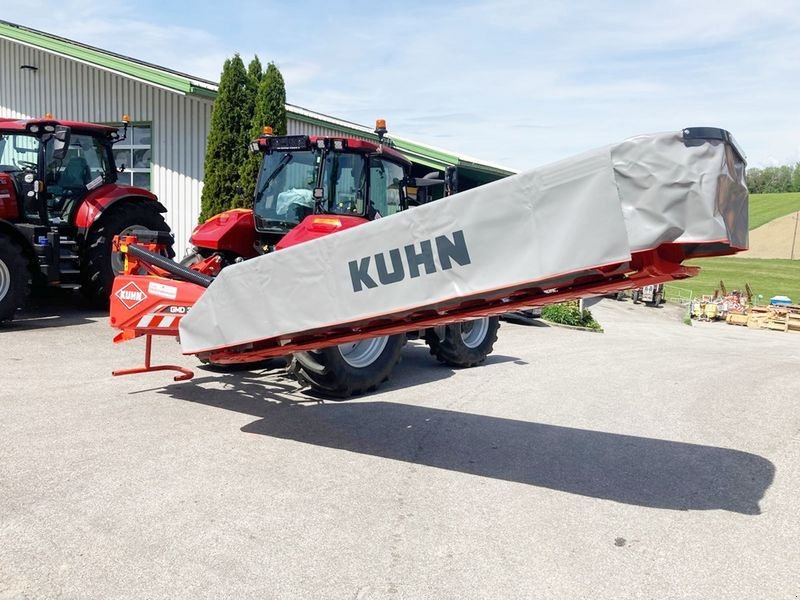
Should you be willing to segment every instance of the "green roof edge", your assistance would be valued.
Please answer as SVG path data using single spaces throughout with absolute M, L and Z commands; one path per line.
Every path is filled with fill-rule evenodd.
M 213 92 L 193 85 L 189 79 L 166 73 L 94 50 L 77 45 L 28 30 L 0 23 L 0 36 L 16 41 L 31 45 L 82 61 L 86 62 L 163 87 L 186 94 L 197 94 L 204 95 L 201 90 L 211 93 L 213 98 Z

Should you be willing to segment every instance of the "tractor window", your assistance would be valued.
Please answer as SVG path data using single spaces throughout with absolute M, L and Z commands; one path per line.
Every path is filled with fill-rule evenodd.
M 73 194 L 85 192 L 87 186 L 92 189 L 105 182 L 111 172 L 106 147 L 102 140 L 90 135 L 73 133 L 71 137 L 67 156 L 61 161 L 52 160 L 52 144 L 48 144 L 46 160 L 47 167 L 46 180 L 50 186 L 55 186 L 54 193 L 63 190 L 70 190 Z
M 370 206 L 370 218 L 379 218 L 394 214 L 402 210 L 401 195 L 400 191 L 403 184 L 404 174 L 402 167 L 396 164 L 377 157 L 370 157 L 370 190 L 369 194 Z
M 266 155 L 263 161 L 256 188 L 255 207 L 256 214 L 266 221 L 286 223 L 298 223 L 307 215 L 314 211 L 313 190 L 316 185 L 317 168 L 319 157 L 318 153 L 307 151 L 300 151 L 291 153 L 277 152 Z
M 107 147 L 103 139 L 82 133 L 73 132 L 70 138 L 70 142 L 66 157 L 62 160 L 53 160 L 52 155 L 53 143 L 47 144 L 45 160 L 45 178 L 48 194 L 48 209 L 52 218 L 70 213 L 77 201 L 90 191 L 105 183 L 116 180 L 116 172 L 111 166 Z
M 38 156 L 40 141 L 36 136 L 21 134 L 0 134 L 0 171 L 8 173 L 14 177 L 18 192 L 23 199 L 23 209 L 28 218 L 35 219 L 38 215 L 38 208 L 35 201 L 27 195 L 33 192 L 33 178 L 37 173 Z
M 35 172 L 38 159 L 39 139 L 31 135 L 3 134 L 0 137 L 0 171 L 10 172 L 22 171 L 26 169 L 31 170 Z
M 325 179 L 324 186 L 326 193 L 328 212 L 349 215 L 363 215 L 366 182 L 364 175 L 364 159 L 362 154 L 331 152 L 326 157 Z

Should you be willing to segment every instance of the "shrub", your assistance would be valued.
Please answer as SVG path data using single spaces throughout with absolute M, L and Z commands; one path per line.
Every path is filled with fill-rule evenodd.
M 565 325 L 583 327 L 594 330 L 601 331 L 602 329 L 598 322 L 594 319 L 590 311 L 586 309 L 581 310 L 577 301 L 571 301 L 569 302 L 554 304 L 543 307 L 542 312 L 542 318 L 547 321 Z

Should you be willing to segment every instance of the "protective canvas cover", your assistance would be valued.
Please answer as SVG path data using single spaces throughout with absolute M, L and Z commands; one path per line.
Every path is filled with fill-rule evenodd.
M 225 268 L 180 324 L 180 340 L 184 353 L 194 353 L 274 338 L 290 339 L 292 334 L 393 314 L 481 293 L 631 260 L 631 253 L 651 249 L 665 243 L 710 244 L 735 249 L 747 248 L 747 192 L 744 186 L 744 163 L 730 145 L 720 140 L 685 140 L 682 131 L 640 136 L 526 172 L 376 221 Z

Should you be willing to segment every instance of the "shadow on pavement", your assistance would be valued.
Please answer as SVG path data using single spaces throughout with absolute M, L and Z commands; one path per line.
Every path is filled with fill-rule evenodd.
M 168 386 L 160 391 L 174 398 L 250 415 L 259 418 L 241 429 L 245 432 L 401 461 L 640 506 L 674 510 L 704 510 L 721 509 L 748 515 L 760 515 L 759 502 L 774 478 L 775 466 L 763 457 L 731 449 L 535 423 L 397 403 L 368 400 L 328 403 L 295 395 L 298 386 L 289 380 L 264 383 L 260 378 L 231 375 Z M 225 389 L 203 388 L 203 383 L 220 382 Z
M 458 370 L 437 361 L 431 356 L 427 346 L 420 342 L 411 342 L 404 348 L 401 362 L 392 373 L 391 378 L 380 386 L 379 392 L 385 392 L 397 389 L 404 389 L 445 379 L 450 377 Z M 297 390 L 298 385 L 295 380 L 285 376 L 283 372 L 287 361 L 283 358 L 272 358 L 260 362 L 235 365 L 196 365 L 189 368 L 210 373 L 229 374 L 238 374 L 244 377 L 261 377 L 262 395 L 265 385 L 282 387 L 281 381 L 285 381 L 287 385 L 292 386 Z M 518 358 L 499 354 L 492 354 L 482 363 L 481 367 L 510 362 L 520 365 L 525 365 L 529 363 Z M 303 391 L 306 396 L 317 397 L 307 389 Z
M 71 290 L 50 289 L 38 291 L 29 299 L 25 308 L 17 313 L 12 321 L 0 325 L 0 332 L 32 330 L 85 324 L 97 319 L 108 317 L 108 311 L 99 309 L 93 306 L 78 293 Z

